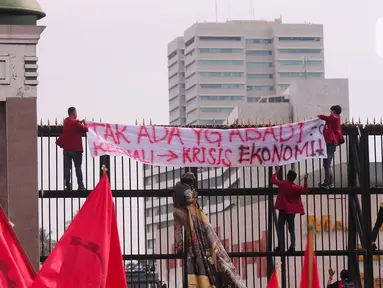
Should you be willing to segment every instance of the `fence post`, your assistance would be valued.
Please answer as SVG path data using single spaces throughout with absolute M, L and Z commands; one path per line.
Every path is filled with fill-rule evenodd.
M 274 218 L 274 198 L 272 193 L 269 193 L 268 198 L 268 218 L 267 239 L 267 251 L 270 252 L 274 251 L 273 250 L 272 243 L 272 238 L 274 230 L 273 220 Z M 268 253 L 267 259 L 267 272 L 268 280 L 269 280 L 273 273 L 274 267 L 272 254 Z M 273 172 L 273 167 L 269 167 L 268 170 L 268 180 L 269 178 L 268 188 L 272 188 L 273 184 L 271 183 L 271 179 Z
M 359 264 L 358 260 L 358 256 L 356 252 L 357 246 L 357 223 L 360 223 L 361 219 L 358 219 L 357 209 L 356 205 L 359 205 L 357 200 L 357 196 L 355 190 L 348 193 L 348 228 L 348 241 L 347 245 L 348 253 L 348 270 L 350 271 L 350 275 L 355 275 L 357 281 L 358 287 L 362 287 L 361 284 Z M 357 168 L 358 164 L 358 154 L 356 149 L 358 140 L 357 135 L 355 130 L 352 130 L 348 137 L 348 180 L 348 185 L 351 189 L 355 189 L 357 185 L 357 173 L 360 169 Z
M 183 287 L 186 288 L 188 287 L 188 264 L 187 266 L 188 259 L 189 243 L 189 239 L 188 234 L 185 229 L 184 236 L 184 243 L 185 243 L 184 247 L 183 264 L 183 276 L 184 280 L 183 283 Z
M 368 126 L 366 126 L 361 130 L 360 147 L 359 153 L 360 157 L 360 162 L 361 170 L 360 168 L 361 178 L 360 184 L 361 190 L 362 205 L 363 237 L 363 245 L 367 252 L 364 258 L 364 287 L 374 287 L 373 268 L 373 254 L 371 236 L 371 195 L 369 190 L 370 186 L 370 174 L 369 151 L 369 139 Z
M 103 175 L 103 173 L 102 168 L 104 164 L 107 169 L 107 174 L 110 181 L 110 156 L 108 155 L 102 155 L 104 156 L 100 156 L 100 179 Z

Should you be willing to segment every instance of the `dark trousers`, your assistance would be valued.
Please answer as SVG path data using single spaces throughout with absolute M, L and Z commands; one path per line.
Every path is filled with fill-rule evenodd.
M 334 154 L 336 150 L 336 144 L 332 142 L 326 145 L 327 149 L 327 159 L 323 159 L 323 165 L 325 172 L 324 183 L 322 184 L 329 185 L 333 184 L 333 177 L 332 164 L 334 156 Z
M 295 248 L 296 241 L 295 236 L 295 214 L 286 214 L 286 212 L 280 209 L 277 224 L 277 225 L 278 247 L 283 251 L 285 248 L 285 224 L 287 221 L 291 240 L 291 246 Z
M 72 151 L 68 150 L 64 150 L 64 178 L 65 184 L 67 188 L 72 188 L 71 185 L 72 162 L 74 163 L 77 180 L 77 182 L 79 186 L 83 186 L 83 182 L 82 165 L 82 152 Z
M 377 238 L 379 231 L 379 230 L 383 223 L 383 207 L 380 207 L 378 214 L 377 219 L 375 223 L 374 227 L 372 231 L 372 235 L 371 236 L 372 242 L 375 242 Z

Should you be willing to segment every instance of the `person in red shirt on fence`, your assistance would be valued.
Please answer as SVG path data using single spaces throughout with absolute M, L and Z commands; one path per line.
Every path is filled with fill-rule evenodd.
M 330 115 L 328 116 L 321 114 L 317 117 L 325 121 L 326 121 L 323 133 L 326 142 L 327 154 L 327 158 L 323 160 L 323 165 L 325 172 L 325 177 L 323 183 L 317 183 L 322 189 L 328 190 L 333 187 L 333 172 L 331 167 L 336 147 L 344 143 L 344 138 L 342 132 L 340 120 L 340 116 L 342 109 L 340 105 L 335 105 L 330 108 Z
M 285 239 L 284 234 L 285 228 L 285 224 L 287 221 L 291 240 L 291 246 L 289 247 L 289 251 L 295 251 L 295 246 L 296 242 L 295 235 L 295 214 L 305 215 L 304 208 L 302 203 L 301 196 L 302 194 L 306 194 L 308 190 L 307 180 L 308 176 L 307 173 L 304 177 L 304 187 L 298 185 L 294 183 L 297 176 L 296 172 L 292 170 L 288 171 L 287 176 L 287 181 L 277 179 L 277 177 L 280 170 L 280 166 L 275 168 L 276 172 L 272 176 L 271 182 L 275 185 L 279 187 L 277 198 L 275 204 L 275 209 L 279 210 L 279 214 L 277 223 L 277 227 L 278 245 L 275 249 L 275 251 L 284 251 L 285 247 Z
M 64 158 L 64 171 L 65 191 L 71 191 L 72 189 L 71 180 L 72 162 L 73 161 L 75 168 L 78 185 L 78 190 L 81 191 L 86 190 L 86 189 L 83 183 L 82 164 L 83 145 L 82 141 L 82 137 L 83 133 L 87 132 L 88 128 L 85 119 L 81 121 L 77 120 L 77 112 L 75 107 L 70 107 L 68 110 L 68 117 L 64 121 L 63 127 L 63 131 L 59 138 L 57 139 L 56 144 L 65 151 L 63 152 Z

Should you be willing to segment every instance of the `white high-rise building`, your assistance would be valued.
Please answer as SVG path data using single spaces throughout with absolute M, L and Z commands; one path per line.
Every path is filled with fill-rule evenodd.
M 258 103 L 277 108 L 278 103 L 282 104 L 281 108 L 287 108 L 289 100 L 282 95 L 294 80 L 309 78 L 324 79 L 323 25 L 313 24 L 283 24 L 279 18 L 274 21 L 231 21 L 224 23 L 196 23 L 186 30 L 182 37 L 178 37 L 168 44 L 169 106 L 169 121 L 171 125 L 202 125 L 223 124 L 236 107 L 252 106 Z M 148 198 L 145 202 L 147 246 L 149 253 L 154 250 L 156 230 L 172 224 L 172 211 L 171 198 Z M 200 169 L 199 173 L 199 188 L 215 188 L 242 187 L 240 176 L 237 169 L 223 169 L 214 170 Z M 144 166 L 145 189 L 171 189 L 185 169 Z M 234 202 L 225 203 L 224 197 L 211 197 L 215 203 L 204 200 L 204 205 L 210 205 L 209 213 L 219 213 Z M 279 121 L 283 116 L 274 115 L 267 120 Z M 264 107 L 260 110 L 265 111 Z
M 196 23 L 186 30 L 183 37 L 178 37 L 168 44 L 169 94 L 169 120 L 171 125 L 196 124 L 209 125 L 215 123 L 221 125 L 237 104 L 260 102 L 277 103 L 287 101 L 282 95 L 288 86 L 295 80 L 305 78 L 324 78 L 324 61 L 323 26 L 315 24 L 283 24 L 279 18 L 274 21 L 232 21 L 224 23 Z

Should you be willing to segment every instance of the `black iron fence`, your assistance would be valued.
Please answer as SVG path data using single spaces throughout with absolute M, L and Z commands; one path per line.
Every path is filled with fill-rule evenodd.
M 248 287 L 265 287 L 276 263 L 281 263 L 281 272 L 282 287 L 299 287 L 308 226 L 314 226 L 316 233 L 315 246 L 321 283 L 325 288 L 328 278 L 327 270 L 331 267 L 338 273 L 343 269 L 348 269 L 355 280 L 363 287 L 383 287 L 383 232 L 379 232 L 376 242 L 377 250 L 373 248 L 371 231 L 377 217 L 380 203 L 383 199 L 383 125 L 348 125 L 343 127 L 346 143 L 337 149 L 333 165 L 336 186 L 328 191 L 317 188 L 317 182 L 323 179 L 320 159 L 309 160 L 284 167 L 283 174 L 293 167 L 300 177 L 301 182 L 305 173 L 309 174 L 309 194 L 303 197 L 306 214 L 296 218 L 296 252 L 274 252 L 276 242 L 274 201 L 277 191 L 270 182 L 272 169 L 265 167 L 239 168 L 194 168 L 198 180 L 199 202 L 224 245 Z M 55 141 L 62 131 L 62 126 L 38 126 L 39 154 L 39 217 L 41 233 L 41 261 L 45 260 L 49 252 L 57 241 L 100 178 L 102 164 L 107 165 L 115 202 L 119 231 L 128 280 L 132 282 L 140 275 L 138 287 L 160 287 L 165 284 L 169 287 L 186 287 L 184 256 L 174 253 L 174 230 L 171 200 L 172 188 L 187 168 L 172 168 L 143 165 L 128 158 L 104 156 L 100 158 L 91 158 L 88 153 L 85 134 L 83 164 L 84 181 L 88 191 L 64 191 L 62 150 L 55 145 Z M 285 233 L 289 246 L 289 233 Z M 231 127 L 215 127 L 225 129 Z

